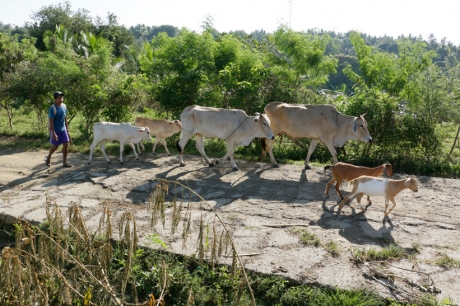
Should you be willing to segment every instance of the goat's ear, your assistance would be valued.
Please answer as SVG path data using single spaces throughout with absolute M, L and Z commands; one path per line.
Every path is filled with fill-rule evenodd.
M 406 188 L 410 186 L 411 184 L 411 178 L 410 177 L 406 179 L 404 183 L 404 185 Z
M 383 166 L 382 172 L 386 175 L 388 175 L 388 171 L 387 166 L 385 163 Z

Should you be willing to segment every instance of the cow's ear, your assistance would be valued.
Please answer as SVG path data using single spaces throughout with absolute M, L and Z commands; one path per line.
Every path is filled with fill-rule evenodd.
M 142 128 L 143 129 L 138 129 L 138 132 L 144 132 L 146 130 Z
M 254 121 L 257 122 L 258 122 L 258 121 L 260 117 L 260 113 L 256 112 L 255 115 L 256 117 Z
M 256 118 L 254 120 L 255 122 L 259 122 L 257 121 L 260 119 Z

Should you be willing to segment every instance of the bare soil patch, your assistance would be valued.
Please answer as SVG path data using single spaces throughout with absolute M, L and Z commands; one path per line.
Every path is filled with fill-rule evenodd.
M 246 268 L 262 272 L 283 276 L 295 283 L 312 283 L 349 289 L 363 287 L 373 288 L 383 296 L 398 298 L 422 294 L 421 284 L 430 292 L 428 274 L 439 291 L 436 295 L 439 299 L 448 297 L 460 302 L 459 267 L 442 267 L 434 263 L 443 254 L 460 262 L 460 180 L 419 176 L 419 193 L 405 189 L 396 198 L 397 205 L 388 219 L 383 219 L 384 199 L 376 196 L 366 213 L 362 213 L 355 201 L 344 207 L 340 215 L 336 214 L 339 198 L 331 187 L 329 198 L 325 198 L 324 191 L 331 174 L 318 167 L 306 171 L 298 165 L 283 165 L 273 169 L 270 164 L 236 160 L 239 171 L 232 171 L 229 161 L 210 169 L 198 156 L 185 156 L 186 167 L 179 167 L 178 156 L 143 154 L 138 162 L 128 155 L 124 164 L 119 163 L 114 155 L 110 157 L 113 162 L 109 164 L 100 156 L 95 156 L 91 165 L 87 165 L 88 156 L 84 154 L 69 154 L 69 161 L 75 167 L 63 169 L 61 156 L 55 152 L 50 169 L 43 162 L 47 151 L 31 152 L 0 152 L 0 223 L 20 217 L 35 222 L 43 222 L 46 195 L 53 196 L 65 213 L 69 201 L 78 201 L 90 227 L 96 227 L 104 202 L 110 202 L 114 219 L 127 209 L 136 214 L 141 244 L 147 244 L 145 237 L 152 233 L 159 233 L 170 251 L 190 255 L 196 252 L 196 235 L 192 237 L 183 250 L 180 234 L 170 235 L 169 227 L 160 223 L 150 228 L 146 203 L 159 178 L 181 182 L 200 194 L 218 212 L 232 232 L 239 252 L 244 257 Z M 409 258 L 392 262 L 388 269 L 398 276 L 393 283 L 384 278 L 373 279 L 368 266 L 355 264 L 351 259 L 353 249 L 380 249 L 389 242 L 411 251 L 415 245 L 420 251 Z M 191 197 L 194 222 L 192 226 L 197 227 L 202 216 L 210 223 L 214 222 L 213 215 L 207 207 L 200 204 L 197 197 Z M 294 225 L 305 228 L 319 238 L 321 245 L 317 247 L 302 244 L 292 230 Z M 166 201 L 172 201 L 175 195 L 187 202 L 191 196 L 178 188 L 170 188 Z M 333 256 L 324 246 L 331 241 L 338 246 L 339 256 Z M 231 264 L 231 257 L 222 257 L 222 262 Z M 394 178 L 405 178 L 405 174 L 395 173 Z M 343 185 L 344 195 L 352 189 Z M 398 293 L 387 286 L 397 286 Z M 169 215 L 173 212 L 169 209 L 165 212 Z

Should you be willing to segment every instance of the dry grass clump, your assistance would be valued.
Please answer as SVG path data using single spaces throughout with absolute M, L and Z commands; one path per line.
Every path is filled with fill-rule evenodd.
M 88 231 L 78 203 L 74 202 L 69 203 L 67 220 L 54 200 L 47 195 L 46 206 L 48 222 L 38 228 L 25 221 L 18 221 L 15 225 L 16 247 L 5 247 L 2 252 L 0 263 L 0 305 L 148 305 L 165 305 L 165 299 L 170 281 L 167 264 L 162 263 L 158 287 L 161 294 L 155 296 L 150 293 L 149 300 L 142 303 L 138 301 L 134 273 L 139 255 L 136 221 L 133 215 L 128 211 L 124 212 L 117 223 L 118 231 L 117 242 L 113 240 L 114 232 L 110 207 L 108 203 L 104 203 L 98 228 L 93 234 Z M 200 196 L 189 188 L 179 183 L 161 180 L 149 198 L 148 210 L 151 217 L 150 223 L 152 227 L 160 220 L 165 228 L 166 221 L 165 204 L 165 196 L 169 191 L 169 185 L 174 184 L 175 190 L 182 190 L 181 201 L 177 200 L 177 194 L 169 207 L 173 207 L 171 217 L 171 234 L 181 233 L 183 247 L 193 231 L 198 231 L 197 250 L 198 259 L 201 264 L 207 257 L 213 268 L 219 257 L 230 252 L 233 258 L 231 274 L 242 281 L 237 291 L 242 293 L 244 288 L 248 286 L 254 306 L 255 300 L 241 260 L 235 248 L 231 234 L 213 208 Z M 192 226 L 190 197 L 197 196 L 200 200 L 200 205 L 207 205 L 209 210 L 203 212 L 197 229 Z M 190 288 L 188 304 L 193 306 L 194 292 Z M 183 201 L 185 192 L 189 194 L 189 203 Z M 116 269 L 113 264 L 115 252 L 118 256 Z M 205 216 L 210 211 L 211 219 Z
M 317 247 L 321 246 L 321 242 L 317 235 L 312 233 L 307 230 L 309 229 L 303 228 L 294 227 L 290 229 L 289 230 L 290 233 L 299 237 L 299 241 L 303 244 Z

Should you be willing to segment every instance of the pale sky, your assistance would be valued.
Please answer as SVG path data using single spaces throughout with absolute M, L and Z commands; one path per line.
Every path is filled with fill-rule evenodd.
M 100 16 L 105 19 L 108 12 L 116 14 L 119 22 L 127 27 L 143 24 L 150 26 L 171 25 L 181 28 L 185 27 L 193 31 L 201 32 L 201 26 L 209 14 L 214 20 L 214 27 L 220 32 L 243 30 L 248 33 L 262 29 L 269 33 L 275 31 L 281 23 L 289 25 L 296 31 L 304 31 L 315 28 L 345 33 L 354 30 L 374 36 L 390 36 L 396 38 L 401 35 L 421 36 L 426 40 L 432 33 L 439 42 L 444 38 L 458 46 L 460 42 L 460 27 L 458 23 L 458 16 L 460 12 L 460 0 L 441 0 L 435 1 L 415 0 L 298 0 L 166 0 L 70 0 L 73 11 L 83 8 L 88 10 L 92 17 Z M 0 21 L 5 24 L 23 26 L 26 21 L 31 21 L 30 15 L 45 6 L 54 5 L 65 1 L 45 0 L 0 0 Z

